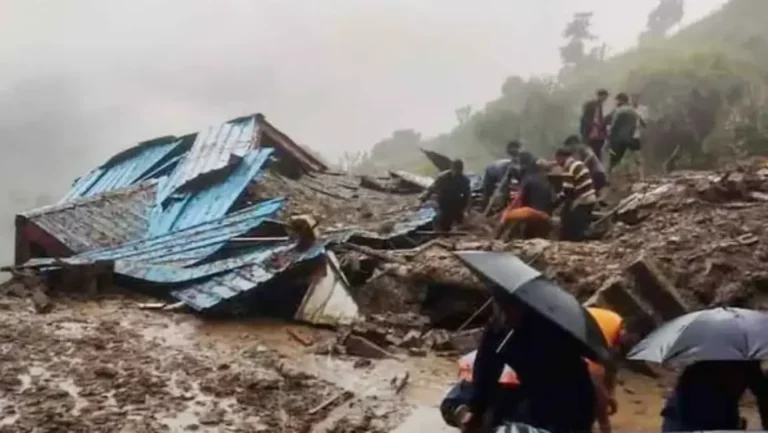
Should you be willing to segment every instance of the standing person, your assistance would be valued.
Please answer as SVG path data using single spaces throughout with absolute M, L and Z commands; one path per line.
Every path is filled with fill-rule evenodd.
M 638 151 L 640 142 L 636 138 L 636 132 L 640 123 L 640 117 L 635 109 L 630 104 L 629 97 L 624 93 L 619 93 L 616 97 L 617 106 L 611 116 L 611 121 L 609 135 L 609 144 L 610 158 L 608 170 L 609 174 L 622 160 L 627 150 Z
M 561 198 L 564 202 L 561 214 L 561 240 L 578 241 L 584 240 L 591 224 L 593 211 L 597 200 L 590 172 L 584 163 L 574 158 L 574 150 L 567 148 L 559 148 L 555 155 L 556 162 L 562 167 L 565 173 L 562 186 Z
M 437 196 L 438 212 L 435 224 L 438 231 L 447 232 L 451 230 L 454 224 L 462 222 L 465 214 L 469 206 L 471 198 L 470 180 L 463 172 L 464 165 L 462 160 L 453 160 L 451 169 L 440 174 L 422 196 L 421 199 L 422 203 L 429 199 L 433 194 Z
M 685 368 L 676 385 L 673 394 L 667 401 L 662 411 L 663 423 L 662 432 L 671 432 L 744 430 L 745 427 L 739 413 L 739 401 L 748 388 L 756 397 L 763 429 L 768 429 L 768 380 L 761 369 L 759 361 L 704 361 L 695 363 Z
M 539 166 L 535 157 L 527 152 L 522 152 L 520 157 L 522 180 L 515 201 L 509 204 L 502 214 L 500 223 L 494 236 L 498 239 L 514 224 L 522 224 L 522 238 L 548 237 L 551 227 L 550 218 L 554 205 L 554 195 L 549 181 Z
M 608 91 L 604 89 L 599 89 L 596 93 L 596 99 L 588 101 L 583 105 L 580 126 L 580 132 L 584 143 L 588 144 L 598 158 L 602 161 L 602 153 L 606 137 L 606 124 L 603 110 L 603 106 L 609 95 Z
M 615 393 L 618 366 L 624 348 L 627 341 L 623 318 L 615 312 L 607 309 L 590 307 L 588 310 L 598 323 L 614 361 L 605 366 L 586 359 L 595 388 L 598 403 L 596 416 L 601 433 L 610 433 L 612 429 L 610 421 L 610 417 L 618 411 L 618 406 Z
M 596 194 L 600 198 L 602 190 L 608 185 L 606 170 L 604 165 L 589 146 L 583 144 L 577 135 L 570 135 L 564 142 L 564 147 L 572 149 L 576 157 L 586 165 L 590 172 Z
M 503 307 L 494 301 L 494 314 L 486 326 L 476 355 L 472 380 L 472 396 L 469 403 L 469 411 L 464 414 L 462 419 L 463 431 L 472 431 L 483 423 L 486 411 L 498 396 L 499 378 L 506 362 L 514 371 L 519 379 L 522 395 L 528 405 L 524 422 L 534 427 L 545 429 L 553 433 L 589 433 L 595 420 L 596 406 L 596 395 L 587 365 L 581 357 L 581 350 L 571 337 L 562 330 L 538 314 L 524 310 L 522 306 L 510 302 Z M 515 329 L 510 338 L 501 346 L 511 329 Z
M 644 179 L 644 161 L 642 153 L 642 147 L 643 133 L 646 128 L 649 114 L 646 106 L 640 104 L 640 93 L 633 93 L 631 96 L 631 103 L 637 115 L 637 123 L 631 149 L 634 150 L 637 158 L 638 167 L 641 180 Z
M 486 206 L 493 198 L 495 193 L 499 192 L 503 196 L 507 196 L 511 182 L 515 180 L 519 181 L 520 175 L 520 155 L 522 152 L 522 146 L 520 142 L 516 140 L 511 140 L 506 147 L 506 153 L 508 158 L 495 161 L 490 164 L 486 167 L 483 182 L 483 202 Z

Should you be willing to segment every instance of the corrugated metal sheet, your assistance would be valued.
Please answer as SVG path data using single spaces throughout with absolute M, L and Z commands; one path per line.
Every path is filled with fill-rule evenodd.
M 96 249 L 113 247 L 133 240 L 142 238 L 147 231 L 149 210 L 155 202 L 156 182 L 149 181 L 130 188 L 100 194 L 96 196 L 80 198 L 64 203 L 45 207 L 20 214 L 61 242 L 77 254 Z
M 261 224 L 265 219 L 275 215 L 283 203 L 283 199 L 273 199 L 242 210 L 221 219 L 205 223 L 180 231 L 152 238 L 129 242 L 116 247 L 92 251 L 71 258 L 61 259 L 65 263 L 74 265 L 98 262 L 113 262 L 122 261 L 147 264 L 183 267 L 195 264 L 221 249 L 233 237 L 241 236 Z M 36 266 L 55 265 L 57 260 L 49 259 L 33 259 L 24 266 Z M 128 264 L 116 265 L 116 267 L 124 266 L 130 268 Z
M 191 182 L 202 176 L 226 169 L 243 157 L 255 146 L 255 140 L 258 130 L 255 115 L 245 118 L 210 127 L 198 133 L 192 147 L 171 175 L 169 181 L 160 193 L 160 200 L 165 201 L 170 195 Z
M 256 262 L 227 273 L 213 277 L 202 282 L 194 284 L 172 292 L 171 295 L 197 311 L 206 310 L 222 302 L 255 289 L 263 283 L 269 281 L 290 265 L 289 263 L 278 269 L 271 268 L 269 264 L 262 262 Z M 325 245 L 318 245 L 295 259 L 291 264 L 306 260 L 319 256 L 325 252 Z
M 433 177 L 419 175 L 403 171 L 390 171 L 389 173 L 394 177 L 400 179 L 404 181 L 425 189 L 429 187 L 434 181 Z
M 76 181 L 72 188 L 61 201 L 66 201 L 81 197 L 93 196 L 105 192 L 128 187 L 142 180 L 146 174 L 162 163 L 181 144 L 181 140 L 172 138 L 165 140 L 158 140 L 140 144 L 113 157 L 103 165 L 95 169 Z
M 291 249 L 294 244 L 290 243 L 241 253 L 235 257 L 184 267 L 149 264 L 143 261 L 127 260 L 120 260 L 115 262 L 114 273 L 150 282 L 171 284 L 184 282 L 199 279 L 234 270 L 253 263 L 265 263 L 275 255 Z
M 223 217 L 250 183 L 261 174 L 262 170 L 273 150 L 269 149 L 262 149 L 248 152 L 235 169 L 226 179 L 199 191 L 190 192 L 171 197 L 165 204 L 155 207 L 152 214 L 148 236 L 152 237 L 180 230 Z
M 310 287 L 296 313 L 295 319 L 319 325 L 348 325 L 361 319 L 358 305 L 349 292 L 347 281 L 340 269 L 340 265 L 332 252 L 327 252 L 328 260 L 326 276 Z
M 432 164 L 440 171 L 450 170 L 452 163 L 452 159 L 438 152 L 437 152 L 421 148 L 420 149 L 425 155 Z

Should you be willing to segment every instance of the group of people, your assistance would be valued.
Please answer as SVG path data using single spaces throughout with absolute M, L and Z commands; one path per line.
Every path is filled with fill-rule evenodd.
M 639 96 L 635 95 L 630 99 L 626 93 L 616 95 L 616 108 L 608 115 L 603 115 L 603 108 L 609 92 L 602 89 L 597 91 L 596 98 L 584 104 L 581 122 L 581 134 L 567 137 L 554 155 L 554 162 L 540 159 L 524 149 L 520 141 L 510 141 L 506 148 L 507 158 L 495 161 L 486 167 L 482 187 L 483 205 L 489 211 L 500 196 L 504 207 L 496 234 L 497 238 L 508 237 L 513 233 L 525 238 L 549 236 L 552 227 L 551 218 L 556 209 L 561 208 L 560 239 L 578 242 L 589 238 L 595 207 L 601 203 L 611 169 L 620 162 L 628 150 L 638 151 L 640 147 L 641 133 L 645 126 L 644 107 L 639 105 Z M 423 196 L 424 201 L 435 195 L 438 203 L 437 230 L 443 232 L 450 231 L 455 224 L 461 223 L 471 204 L 472 196 L 469 180 L 465 174 L 462 160 L 454 160 L 451 169 L 440 174 Z M 608 149 L 610 160 L 607 170 L 603 162 L 604 147 Z
M 552 432 L 587 433 L 596 425 L 601 433 L 610 433 L 612 429 L 610 419 L 619 409 L 615 394 L 617 365 L 635 341 L 625 332 L 623 319 L 613 311 L 596 308 L 589 309 L 601 329 L 613 357 L 607 364 L 599 364 L 584 357 L 584 351 L 562 329 L 521 305 L 496 301 L 492 317 L 487 324 L 474 361 L 467 400 L 449 407 L 455 414 L 452 423 L 466 432 L 494 431 L 492 427 L 507 423 L 521 423 Z M 747 389 L 756 397 L 760 419 L 764 429 L 768 427 L 768 379 L 761 369 L 760 361 L 701 361 L 689 365 L 682 372 L 661 413 L 663 432 L 675 432 L 744 430 L 747 422 L 740 416 L 739 403 Z M 500 381 L 505 364 L 513 370 L 513 380 Z

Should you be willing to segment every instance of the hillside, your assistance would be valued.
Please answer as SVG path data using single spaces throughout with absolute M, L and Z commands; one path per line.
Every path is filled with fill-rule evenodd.
M 725 158 L 768 152 L 768 133 L 762 108 L 768 105 L 768 30 L 762 21 L 768 12 L 768 0 L 732 0 L 718 11 L 666 38 L 649 42 L 595 64 L 588 69 L 568 77 L 523 79 L 512 76 L 503 83 L 499 97 L 477 112 L 465 114 L 453 130 L 436 137 L 422 139 L 416 131 L 400 131 L 375 145 L 365 166 L 387 167 L 395 166 L 421 172 L 429 172 L 429 166 L 418 147 L 440 151 L 452 157 L 463 157 L 471 169 L 477 170 L 494 157 L 499 156 L 504 142 L 517 137 L 538 154 L 549 154 L 568 134 L 576 131 L 580 104 L 599 87 L 606 87 L 615 91 L 638 92 L 653 114 L 645 150 L 649 168 L 662 168 L 674 150 L 677 157 L 672 163 L 678 167 L 709 167 Z

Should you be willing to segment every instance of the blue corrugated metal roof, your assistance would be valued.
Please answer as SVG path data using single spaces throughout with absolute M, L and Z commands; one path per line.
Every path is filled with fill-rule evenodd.
M 271 254 L 264 256 L 264 260 L 252 263 L 221 275 L 216 276 L 201 282 L 192 284 L 182 289 L 176 290 L 171 293 L 175 298 L 198 311 L 209 309 L 224 301 L 253 290 L 263 283 L 269 281 L 292 264 L 316 257 L 325 252 L 325 246 L 320 244 L 297 257 L 289 264 L 285 264 L 279 269 L 273 268 L 267 261 Z
M 208 221 L 212 221 L 225 215 L 248 185 L 258 176 L 262 173 L 262 169 L 274 149 L 261 149 L 248 152 L 235 169 L 235 171 L 225 179 L 200 191 L 188 192 L 178 196 L 171 197 L 166 204 L 160 204 L 153 210 L 148 237 L 156 236 L 190 227 Z
M 148 264 L 142 261 L 124 260 L 116 261 L 114 269 L 115 273 L 151 282 L 171 284 L 200 279 L 229 271 L 254 263 L 263 263 L 276 254 L 289 250 L 293 247 L 295 243 L 284 244 L 247 251 L 242 251 L 236 256 L 220 260 L 203 263 L 186 267 L 179 267 Z
M 105 192 L 128 187 L 144 179 L 144 175 L 148 173 L 163 162 L 177 147 L 181 145 L 181 140 L 170 137 L 163 140 L 156 140 L 140 144 L 119 154 L 114 156 L 104 164 L 78 179 L 62 201 L 67 201 L 79 197 L 93 196 Z
M 79 198 L 66 202 L 34 210 L 20 214 L 65 245 L 75 253 L 82 253 L 90 250 L 113 247 L 137 239 L 141 239 L 148 230 L 148 216 L 155 199 L 156 182 L 150 181 L 128 188 L 104 193 L 94 196 Z
M 256 145 L 255 141 L 258 131 L 258 125 L 254 116 L 245 118 L 210 127 L 198 133 L 192 147 L 170 176 L 170 178 L 159 193 L 159 198 L 162 203 L 170 196 L 184 186 L 200 177 L 227 169 L 247 154 Z
M 274 215 L 283 204 L 283 199 L 274 199 L 247 208 L 215 221 L 208 222 L 183 230 L 151 238 L 126 243 L 116 247 L 91 251 L 71 258 L 59 259 L 34 259 L 26 264 L 36 266 L 49 265 L 54 266 L 58 261 L 73 265 L 100 262 L 132 261 L 150 265 L 187 266 L 198 262 L 218 251 L 233 237 L 241 236 L 259 225 L 266 219 Z

